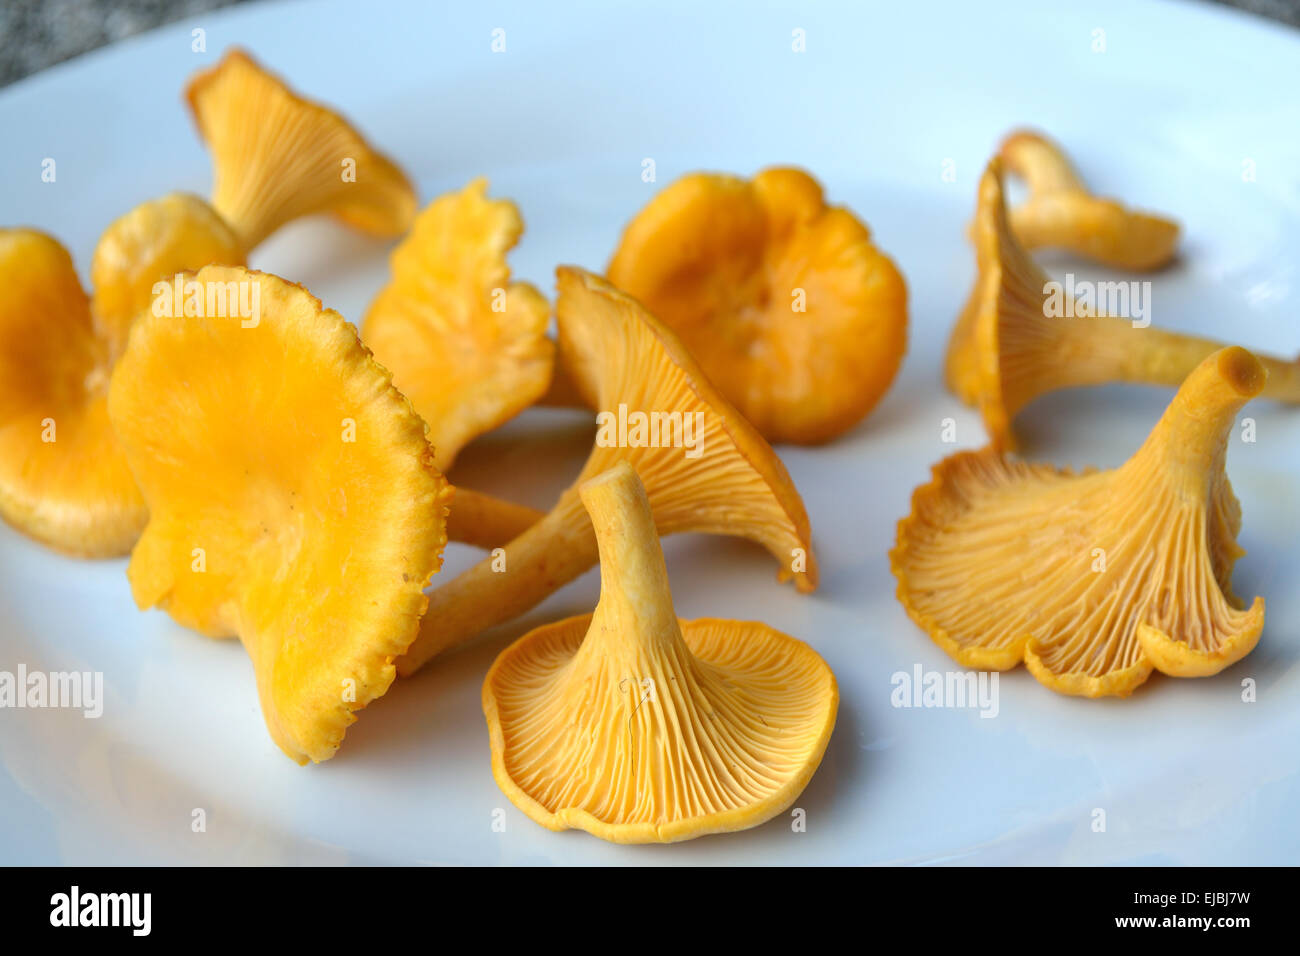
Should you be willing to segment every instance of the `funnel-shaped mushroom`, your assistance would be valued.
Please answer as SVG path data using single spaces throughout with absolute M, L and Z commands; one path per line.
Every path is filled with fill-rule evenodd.
M 293 218 L 329 212 L 357 229 L 380 236 L 397 236 L 408 229 L 417 209 L 414 189 L 404 173 L 389 159 L 373 149 L 347 121 L 323 105 L 303 99 L 241 50 L 230 50 L 219 64 L 196 75 L 187 86 L 186 96 L 197 125 L 212 154 L 214 166 L 213 206 L 234 228 L 248 250 Z
M 800 592 L 812 591 L 817 579 L 806 510 L 788 474 L 770 447 L 710 384 L 679 340 L 635 301 L 599 278 L 578 268 L 557 269 L 559 295 L 556 306 L 560 346 L 582 387 L 599 410 L 597 441 L 580 475 L 547 516 L 507 545 L 505 571 L 489 558 L 431 592 L 429 613 L 417 641 L 397 665 L 404 676 L 438 653 L 521 614 L 598 562 L 597 542 L 578 492 L 579 484 L 626 459 L 644 480 L 660 535 L 689 531 L 741 536 L 762 544 L 779 562 L 781 580 L 793 579 Z
M 932 481 L 914 492 L 911 514 L 900 522 L 891 564 L 898 583 L 898 598 L 913 619 L 961 665 L 1006 670 L 1023 660 L 1040 682 L 1059 692 L 1085 696 L 1128 695 L 1156 669 L 1175 677 L 1212 675 L 1252 651 L 1265 621 L 1261 597 L 1244 610 L 1229 586 L 1233 564 L 1243 552 L 1235 542 L 1242 515 L 1224 470 L 1226 447 L 1236 412 L 1262 388 L 1267 372 L 1251 353 L 1233 346 L 1210 356 L 1188 378 L 1143 446 L 1120 469 L 1080 474 L 1010 461 L 991 448 L 952 456 L 934 467 Z
M 1061 248 L 1103 264 L 1134 270 L 1151 270 L 1161 267 L 1174 256 L 1180 231 L 1178 223 L 1159 215 L 1135 211 L 1114 200 L 1091 195 L 1059 145 L 1037 132 L 1022 130 L 1007 136 L 998 152 L 1008 171 L 1024 179 L 1029 190 L 1028 199 L 1010 210 L 1010 222 L 1017 239 L 1026 249 Z
M 229 227 L 200 198 L 176 193 L 143 204 L 109 225 L 96 247 L 92 263 L 93 299 L 83 291 L 68 253 L 54 238 L 28 229 L 0 229 L 0 441 L 0 515 L 19 530 L 60 551 L 82 557 L 107 557 L 127 553 L 143 526 L 147 514 L 108 423 L 104 403 L 109 375 L 136 314 L 150 303 L 157 281 L 182 269 L 215 261 L 243 262 L 242 253 Z
M 721 393 L 771 442 L 820 443 L 834 438 L 861 420 L 884 395 L 899 368 L 906 344 L 906 284 L 892 262 L 872 243 L 869 229 L 846 209 L 826 206 L 820 184 L 798 169 L 772 168 L 747 181 L 730 175 L 699 173 L 686 176 L 662 191 L 628 224 L 606 273 L 613 284 L 644 303 L 648 310 L 678 334 Z
M 8 523 L 44 544 L 76 556 L 97 557 L 125 553 L 143 526 L 147 512 L 108 423 L 105 403 L 110 364 L 109 343 L 95 332 L 89 300 L 81 287 L 70 257 L 59 243 L 38 231 L 0 229 L 0 512 Z
M 682 621 L 675 616 L 665 564 L 646 492 L 629 464 L 623 463 L 583 485 L 581 492 L 599 543 L 602 591 L 595 612 L 532 630 L 500 655 L 483 682 L 483 705 L 490 733 L 494 777 L 511 801 L 538 823 L 552 830 L 577 828 L 614 843 L 667 843 L 758 826 L 789 807 L 817 770 L 833 729 L 838 705 L 837 683 L 828 666 L 808 645 L 759 623 L 709 619 Z
M 1016 447 L 1011 422 L 1020 410 L 1038 396 L 1061 388 L 1122 382 L 1178 386 L 1205 357 L 1223 347 L 1223 343 L 1136 324 L 1128 318 L 1098 314 L 1086 304 L 1073 302 L 1031 259 L 1014 237 L 1008 225 L 1003 190 L 1001 160 L 994 158 L 981 178 L 974 232 L 978 269 L 975 285 L 951 335 L 946 362 L 946 380 L 957 396 L 980 409 L 993 446 L 1007 450 Z M 1300 402 L 1300 362 L 1260 357 L 1270 375 L 1263 395 L 1288 402 Z
M 393 659 L 410 644 L 427 601 L 422 589 L 441 564 L 448 487 L 433 465 L 422 422 L 359 340 L 355 328 L 304 290 L 279 278 L 238 268 L 211 267 L 184 276 L 184 313 L 147 312 L 137 321 L 110 385 L 108 413 L 149 510 L 149 521 L 132 554 L 128 575 L 138 607 L 163 607 L 179 622 L 214 637 L 239 636 L 253 661 L 264 717 L 274 742 L 298 763 L 332 757 L 356 711 L 384 693 L 394 677 Z
M 93 255 L 91 274 L 94 296 L 93 311 L 98 329 L 109 343 L 114 357 L 124 348 L 131 324 L 153 301 L 155 283 L 179 272 L 213 264 L 238 266 L 245 264 L 245 251 L 232 229 L 211 206 L 197 197 L 182 193 L 174 193 L 143 203 L 112 223 L 100 238 Z
M 393 372 L 394 382 L 428 424 L 438 466 L 446 472 L 462 447 L 475 437 L 498 426 L 535 402 L 548 389 L 554 358 L 554 345 L 546 334 L 551 309 L 543 296 L 528 283 L 511 282 L 505 254 L 516 244 L 524 226 L 515 205 L 507 200 L 488 200 L 486 180 L 477 179 L 460 192 L 438 197 L 417 219 L 413 229 L 391 256 L 392 279 L 370 306 L 362 327 L 365 341 L 380 362 Z

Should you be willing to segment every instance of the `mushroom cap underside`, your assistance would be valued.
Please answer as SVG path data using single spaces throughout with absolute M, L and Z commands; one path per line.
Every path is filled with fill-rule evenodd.
M 791 806 L 819 765 L 833 729 L 838 703 L 836 680 L 821 658 L 802 642 L 757 623 L 705 619 L 679 622 L 687 655 L 647 656 L 635 675 L 599 659 L 584 661 L 577 657 L 594 616 L 584 614 L 533 630 L 503 652 L 491 669 L 483 686 L 483 703 L 490 730 L 494 775 L 505 794 L 535 821 L 552 830 L 576 828 L 616 843 L 671 842 L 756 826 Z
M 900 601 L 916 623 L 963 666 L 1003 670 L 1025 661 L 1036 677 L 1054 690 L 1084 696 L 1129 695 L 1157 665 L 1177 677 L 1217 672 L 1250 652 L 1259 638 L 1265 612 L 1262 598 L 1243 610 L 1230 589 L 1231 565 L 1242 552 L 1235 542 L 1241 514 L 1225 478 L 1206 504 L 1150 495 L 1123 470 L 1074 474 L 1047 466 L 1013 462 L 990 448 L 949 457 L 934 468 L 932 481 L 915 490 L 911 514 L 900 522 L 891 560 Z

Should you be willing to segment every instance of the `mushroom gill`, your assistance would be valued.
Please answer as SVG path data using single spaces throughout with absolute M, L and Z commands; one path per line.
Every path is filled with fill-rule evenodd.
M 689 531 L 745 537 L 762 545 L 777 559 L 779 580 L 792 580 L 802 593 L 816 588 L 817 572 L 807 515 L 796 488 L 774 451 L 710 384 L 679 340 L 638 303 L 603 280 L 578 268 L 557 269 L 559 347 L 576 385 L 599 411 L 597 440 L 578 478 L 546 516 L 506 546 L 504 571 L 494 558 L 483 561 L 430 593 L 430 608 L 419 638 L 398 664 L 401 675 L 411 674 L 432 657 L 524 612 L 598 562 L 596 539 L 578 493 L 580 483 L 625 460 L 633 464 L 644 481 L 660 535 Z
M 217 65 L 194 76 L 186 88 L 186 98 L 201 135 L 211 150 L 214 167 L 212 206 L 237 232 L 245 249 L 252 249 L 288 221 L 302 216 L 330 213 L 356 229 L 378 236 L 396 236 L 407 230 L 416 212 L 416 195 L 403 171 L 387 157 L 372 148 L 346 120 L 326 106 L 302 98 L 242 50 L 231 49 Z
M 992 447 L 951 456 L 934 467 L 932 481 L 914 491 L 911 514 L 900 522 L 890 564 L 898 581 L 898 598 L 915 622 L 961 665 L 1006 670 L 1022 660 L 1049 689 L 1089 697 L 1130 694 L 1155 668 L 1176 678 L 1212 675 L 1252 651 L 1265 621 L 1262 597 L 1245 609 L 1230 588 L 1232 565 L 1243 552 L 1236 542 L 1242 516 L 1224 469 L 1227 442 L 1237 411 L 1263 388 L 1267 372 L 1251 353 L 1233 346 L 1209 356 L 1189 376 L 1142 447 L 1119 469 L 1078 474 L 1009 460 Z
M 962 400 L 980 409 L 992 445 L 1010 451 L 1016 446 L 1012 422 L 1017 413 L 1038 396 L 1062 388 L 1122 382 L 1177 386 L 1209 355 L 1222 347 L 1224 343 L 1135 324 L 1130 318 L 1098 314 L 1084 303 L 1075 303 L 1033 261 L 1017 241 L 1008 224 L 1002 181 L 1002 160 L 994 158 L 981 178 L 973 232 L 978 266 L 977 280 L 950 336 L 945 369 L 948 385 Z M 1270 376 L 1262 394 L 1281 401 L 1300 402 L 1300 362 L 1260 356 Z
M 500 654 L 483 683 L 483 705 L 490 733 L 494 777 L 507 796 L 535 821 L 552 830 L 578 828 L 615 843 L 666 843 L 757 826 L 782 812 L 798 797 L 819 765 L 833 729 L 838 705 L 837 681 L 825 663 L 808 645 L 759 623 L 707 619 L 683 622 L 675 616 L 665 567 L 648 498 L 633 468 L 625 462 L 583 484 L 580 495 L 591 517 L 600 552 L 601 594 L 595 613 L 567 619 L 530 632 Z

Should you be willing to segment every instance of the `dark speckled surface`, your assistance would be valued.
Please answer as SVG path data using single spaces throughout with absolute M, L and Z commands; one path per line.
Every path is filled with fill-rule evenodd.
M 77 55 L 146 30 L 245 0 L 80 0 L 0 0 L 0 86 Z M 1277 20 L 1300 28 L 1300 0 L 1215 0 Z
M 162 25 L 235 3 L 241 0 L 83 0 L 0 0 L 0 85 L 11 83 L 31 73 L 104 45 Z

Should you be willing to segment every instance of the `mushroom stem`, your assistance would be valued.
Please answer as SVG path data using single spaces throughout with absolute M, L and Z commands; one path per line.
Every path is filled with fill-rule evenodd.
M 431 593 L 417 639 L 396 662 L 399 674 L 407 677 L 436 655 L 460 645 L 485 630 L 526 613 L 561 586 L 577 577 L 596 564 L 599 554 L 591 523 L 577 490 L 569 488 L 550 512 L 506 545 L 503 565 L 490 556 Z
M 1135 327 L 1129 320 L 1110 316 L 1079 319 L 1083 334 L 1091 343 L 1095 362 L 1081 362 L 1078 367 L 1090 380 L 1079 384 L 1104 384 L 1110 380 L 1178 387 L 1211 355 L 1225 348 L 1225 343 L 1151 327 Z M 1269 372 L 1261 393 L 1266 397 L 1288 403 L 1300 403 L 1300 363 L 1267 356 L 1257 356 L 1257 362 Z
M 1198 496 L 1208 494 L 1209 484 L 1222 476 L 1227 442 L 1237 413 L 1249 400 L 1263 391 L 1269 373 L 1263 363 L 1247 350 L 1235 346 L 1222 349 L 1202 361 L 1190 374 L 1143 445 L 1122 469 L 1140 476 L 1160 475 L 1162 480 L 1178 484 Z
M 1010 211 L 1010 220 L 1016 236 L 1026 248 L 1057 247 L 1071 250 L 1093 260 L 1128 269 L 1147 271 L 1164 265 L 1174 256 L 1180 229 L 1177 223 L 1160 215 L 1130 209 L 1114 200 L 1092 195 L 1059 146 L 1040 134 L 1024 130 L 1011 134 L 1002 145 L 998 157 L 1008 170 L 1024 179 L 1030 190 L 1027 200 Z
M 504 546 L 544 518 L 545 512 L 462 487 L 456 487 L 447 522 L 447 531 L 449 540 L 487 549 L 491 549 Z
M 1029 188 L 1033 193 L 1043 195 L 1066 192 L 1088 193 L 1087 187 L 1066 156 L 1041 136 L 1029 130 L 1018 130 L 1007 137 L 1000 148 L 999 155 L 1008 169 L 1025 179 Z
M 624 461 L 607 471 L 583 484 L 580 489 L 581 499 L 589 513 L 597 542 L 601 574 L 600 599 L 580 655 L 616 656 L 629 637 L 636 639 L 637 650 L 655 647 L 666 654 L 681 646 L 682 634 L 673 606 L 666 565 L 647 494 L 634 468 Z

